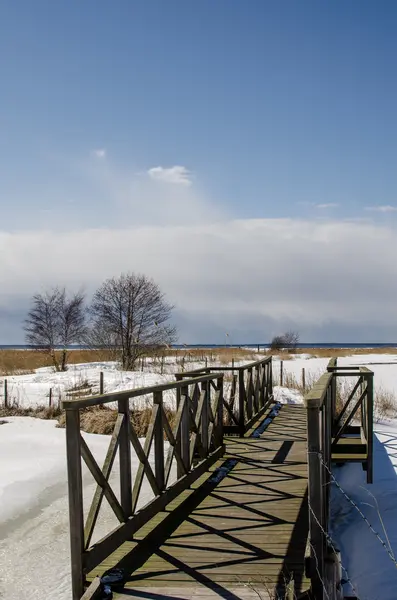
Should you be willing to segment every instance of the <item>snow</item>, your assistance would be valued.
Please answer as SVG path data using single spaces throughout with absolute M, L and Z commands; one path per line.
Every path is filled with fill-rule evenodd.
M 341 551 L 343 565 L 347 570 L 348 575 L 360 600 L 395 600 L 397 595 L 397 568 L 380 542 L 354 507 L 334 484 L 331 504 L 333 527 L 333 537 Z M 393 554 L 397 552 L 397 420 L 393 420 L 388 423 L 376 424 L 374 440 L 374 484 L 366 484 L 365 475 L 360 464 L 348 464 L 342 467 L 334 468 L 334 474 L 339 484 L 346 493 L 358 506 L 374 529 L 391 549 Z M 347 584 L 346 591 L 352 588 Z
M 5 600 L 40 600 L 44 597 L 59 600 L 69 600 L 71 596 L 70 577 L 70 566 L 65 429 L 56 428 L 56 421 L 45 421 L 29 417 L 7 417 L 5 424 L 0 425 L 0 453 L 3 458 L 0 463 L 0 562 L 1 566 L 0 597 Z M 82 433 L 99 465 L 103 462 L 109 443 L 109 437 Z M 98 540 L 116 525 L 116 521 L 105 499 L 93 540 Z M 88 508 L 95 489 L 95 482 L 84 467 L 83 474 L 85 513 Z M 152 492 L 144 482 L 140 498 L 140 507 L 152 498 Z M 116 494 L 119 469 L 117 459 L 113 468 L 110 483 Z M 132 476 L 134 477 L 138 464 L 136 457 L 132 453 Z
M 79 387 L 88 386 L 92 389 L 92 393 L 99 393 L 100 372 L 104 372 L 104 392 L 115 392 L 168 383 L 174 379 L 174 373 L 182 370 L 182 366 L 176 363 L 175 357 L 167 357 L 162 369 L 160 361 L 146 362 L 143 370 L 129 371 L 121 371 L 116 362 L 99 362 L 70 365 L 66 372 L 55 372 L 52 367 L 39 368 L 32 374 L 0 377 L 0 399 L 3 394 L 3 381 L 7 378 L 9 404 L 15 403 L 24 408 L 28 407 L 47 406 L 49 402 L 49 392 L 52 388 L 52 397 L 53 403 L 64 400 L 68 392 L 72 392 Z M 171 390 L 165 392 L 163 396 L 165 404 L 171 407 L 175 405 L 176 398 L 175 391 Z M 203 361 L 186 361 L 184 367 L 185 371 L 202 368 L 207 364 Z M 150 397 L 143 396 L 135 400 L 135 408 L 145 406 Z M 241 365 L 249 361 L 235 361 L 235 367 Z M 211 366 L 209 360 L 207 366 Z
M 0 465 L 0 562 L 1 566 L 0 597 L 5 600 L 37 600 L 44 595 L 58 600 L 70 599 L 70 573 L 65 431 L 56 427 L 56 422 L 23 417 L 7 418 L 7 423 L 0 426 L 0 450 L 2 458 Z M 397 569 L 380 543 L 354 508 L 333 485 L 332 501 L 333 537 L 342 552 L 342 560 L 361 600 L 396 600 Z M 99 391 L 99 372 L 104 371 L 105 391 L 109 392 L 141 387 L 172 381 L 174 373 L 181 369 L 173 357 L 166 357 L 163 374 L 159 363 L 146 364 L 144 371 L 124 372 L 118 370 L 116 363 L 103 362 L 72 365 L 66 373 L 54 373 L 51 368 L 38 369 L 34 374 L 8 377 L 9 400 L 17 400 L 21 406 L 47 405 L 50 387 L 56 402 L 72 389 L 88 383 L 94 393 Z M 344 490 L 359 506 L 382 538 L 386 538 L 376 507 L 377 502 L 392 547 L 397 551 L 397 419 L 376 425 L 374 473 L 374 485 L 367 485 L 361 465 L 352 464 L 335 468 L 334 473 Z M 340 365 L 367 366 L 375 372 L 375 389 L 383 388 L 397 395 L 397 355 L 368 354 L 339 358 Z M 304 367 L 307 381 L 318 378 L 326 369 L 329 358 L 313 358 L 304 353 L 284 362 L 284 377 L 291 375 L 299 382 Z M 109 442 L 109 436 L 83 434 L 96 459 L 102 464 Z M 112 529 L 116 522 L 105 500 L 94 541 Z M 301 392 L 276 385 L 274 389 L 275 401 L 282 403 L 302 403 Z M 83 479 L 86 512 L 95 489 L 92 478 L 84 468 Z M 118 463 L 116 459 L 110 482 L 118 496 Z M 153 495 L 144 483 L 140 504 L 147 502 Z M 203 367 L 203 360 L 185 363 L 185 371 Z M 273 368 L 275 384 L 279 381 L 280 363 L 275 357 Z M 174 404 L 175 396 L 171 391 L 165 398 L 170 405 Z M 133 456 L 133 470 L 137 469 L 137 458 Z M 0 398 L 2 390 L 0 377 Z

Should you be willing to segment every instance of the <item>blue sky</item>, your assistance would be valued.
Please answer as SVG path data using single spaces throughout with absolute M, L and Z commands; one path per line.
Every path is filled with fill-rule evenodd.
M 141 237 L 152 250 L 161 235 L 169 236 L 170 230 L 197 226 L 213 253 L 176 248 L 189 257 L 189 266 L 180 264 L 180 281 L 164 285 L 177 306 L 182 337 L 194 342 L 206 323 L 216 321 L 207 331 L 219 337 L 224 329 L 234 327 L 240 338 L 266 338 L 286 325 L 298 326 L 313 341 L 327 337 L 354 336 L 397 337 L 397 329 L 390 329 L 393 308 L 382 323 L 373 313 L 386 311 L 379 302 L 393 295 L 393 266 L 388 259 L 394 253 L 397 174 L 397 80 L 395 76 L 397 5 L 391 0 L 376 3 L 360 0 L 325 2 L 313 1 L 163 0 L 3 1 L 0 7 L 0 70 L 2 90 L 0 117 L 0 176 L 2 260 L 0 278 L 7 287 L 0 304 L 0 318 L 6 342 L 21 341 L 20 318 L 33 291 L 51 283 L 54 272 L 48 238 L 62 234 L 63 255 L 57 259 L 57 277 L 73 286 L 83 282 L 90 291 L 100 280 L 101 270 L 82 271 L 81 257 L 71 264 L 73 234 L 80 233 L 86 253 L 92 245 L 90 232 L 94 227 L 124 240 Z M 340 297 L 319 296 L 320 314 L 310 321 L 310 285 L 305 274 L 333 264 L 334 250 L 326 240 L 346 238 L 344 225 L 354 220 L 354 226 L 339 261 L 357 251 L 357 260 L 368 252 L 364 240 L 362 250 L 354 238 L 390 240 L 371 268 L 384 274 L 376 296 L 347 328 L 346 303 L 359 302 L 347 294 L 353 277 L 346 265 Z M 249 280 L 241 306 L 227 305 L 234 292 L 233 281 L 245 275 L 244 260 L 231 280 L 219 285 L 220 272 L 216 269 L 209 280 L 201 277 L 223 252 L 230 223 L 239 220 L 241 227 L 227 253 L 235 259 L 257 260 L 263 270 L 280 238 L 297 242 L 283 245 L 273 262 L 274 268 L 301 271 L 309 296 L 302 298 L 299 279 L 287 289 L 273 280 L 279 294 L 272 305 L 252 305 L 255 285 Z M 122 261 L 109 240 L 110 269 L 140 269 L 164 283 L 175 255 L 164 258 L 164 248 L 157 248 L 152 263 L 147 262 L 149 251 L 134 250 L 130 265 Z M 182 290 L 187 271 L 197 278 L 205 314 L 198 314 Z M 261 255 L 246 253 L 253 226 Z M 290 266 L 301 244 L 306 263 Z M 261 227 L 267 231 L 270 247 L 262 246 Z M 26 270 L 37 276 L 21 287 Z M 217 231 L 204 229 L 216 221 Z M 29 248 L 38 247 L 33 261 Z

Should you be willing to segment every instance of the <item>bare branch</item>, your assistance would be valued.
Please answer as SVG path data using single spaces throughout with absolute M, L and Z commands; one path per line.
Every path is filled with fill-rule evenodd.
M 90 309 L 91 322 L 90 335 L 91 345 L 98 345 L 105 346 L 119 355 L 123 369 L 133 369 L 136 359 L 150 349 L 161 345 L 173 343 L 176 339 L 176 328 L 168 324 L 173 307 L 166 300 L 158 285 L 150 279 L 143 275 L 130 273 L 123 274 L 119 277 L 106 280 L 94 295 Z

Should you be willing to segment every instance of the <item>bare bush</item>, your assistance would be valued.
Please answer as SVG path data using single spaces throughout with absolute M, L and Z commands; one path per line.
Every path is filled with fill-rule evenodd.
M 376 388 L 375 392 L 374 401 L 374 412 L 376 420 L 382 420 L 395 417 L 397 410 L 397 403 L 395 394 L 391 391 L 384 388 L 381 386 Z
M 291 330 L 280 335 L 274 336 L 270 344 L 270 350 L 274 351 L 281 350 L 293 350 L 297 348 L 299 341 L 299 332 Z

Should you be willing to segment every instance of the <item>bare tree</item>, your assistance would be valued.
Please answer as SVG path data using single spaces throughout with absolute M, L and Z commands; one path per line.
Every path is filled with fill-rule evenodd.
M 115 278 L 107 279 L 94 294 L 90 310 L 92 322 L 90 330 L 91 344 L 104 346 L 117 351 L 123 369 L 132 370 L 138 357 L 144 355 L 148 350 L 173 343 L 176 339 L 176 328 L 168 324 L 173 307 L 166 300 L 158 285 L 152 280 L 143 275 L 128 273 Z
M 291 349 L 295 349 L 299 342 L 299 333 L 295 331 L 291 330 L 280 335 L 274 336 L 270 344 L 270 349 L 272 350 Z
M 68 350 L 71 344 L 80 342 L 84 338 L 85 328 L 84 295 L 81 291 L 68 295 L 65 288 L 56 287 L 43 293 L 35 294 L 32 299 L 32 304 L 24 324 L 27 343 L 32 347 L 48 354 L 51 358 L 53 365 L 57 371 L 65 371 L 67 366 Z
M 288 330 L 290 331 L 285 332 L 283 336 L 285 341 L 286 347 L 289 349 L 294 349 L 298 346 L 300 337 L 298 332 L 293 330 Z

